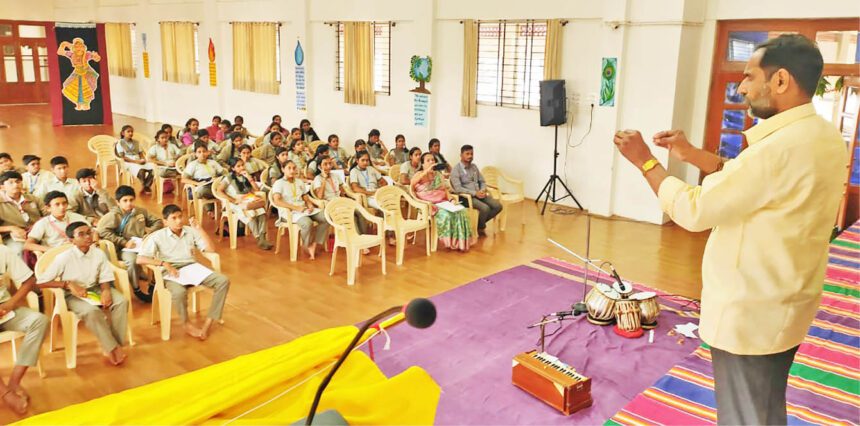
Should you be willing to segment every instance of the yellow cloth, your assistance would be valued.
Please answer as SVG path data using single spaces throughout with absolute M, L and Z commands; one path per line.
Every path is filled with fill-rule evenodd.
M 701 338 L 710 345 L 734 354 L 755 355 L 778 353 L 800 344 L 807 332 L 819 304 L 826 265 L 829 239 L 841 197 L 848 157 L 845 144 L 834 126 L 816 114 L 812 104 L 805 104 L 783 112 L 759 123 L 745 132 L 749 146 L 737 158 L 726 163 L 723 170 L 705 177 L 701 186 L 690 186 L 672 176 L 664 180 L 658 192 L 662 208 L 677 224 L 691 231 L 713 229 L 706 246 L 702 264 L 703 284 L 700 329 Z
M 223 424 L 291 387 L 299 385 L 273 402 L 237 420 L 234 424 L 288 424 L 305 417 L 312 401 L 315 390 L 327 373 L 327 369 L 303 384 L 299 383 L 319 370 L 330 365 L 342 352 L 356 331 L 356 327 L 348 326 L 325 330 L 302 337 L 288 343 L 165 380 L 22 420 L 20 424 Z M 433 424 L 441 389 L 424 370 L 414 366 L 388 380 L 364 353 L 356 351 L 349 356 L 324 393 L 318 412 L 333 408 L 337 409 L 350 424 Z

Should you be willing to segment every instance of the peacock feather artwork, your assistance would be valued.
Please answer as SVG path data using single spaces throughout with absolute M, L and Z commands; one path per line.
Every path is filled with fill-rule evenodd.
M 614 106 L 616 93 L 615 88 L 617 72 L 617 58 L 602 58 L 602 64 L 601 87 L 599 105 L 602 106 Z
M 415 55 L 411 56 L 410 71 L 410 76 L 412 80 L 418 82 L 419 86 L 411 90 L 411 92 L 429 94 L 431 92 L 425 87 L 425 83 L 430 81 L 432 70 L 432 59 L 428 56 L 422 57 Z

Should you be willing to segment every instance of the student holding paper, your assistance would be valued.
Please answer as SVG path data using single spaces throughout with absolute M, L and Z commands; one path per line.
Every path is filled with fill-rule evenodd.
M 159 130 L 156 134 L 156 144 L 151 147 L 147 154 L 148 160 L 157 166 L 156 173 L 163 178 L 173 178 L 179 175 L 175 166 L 177 159 L 183 155 L 183 150 L 173 144 L 169 144 L 169 134 L 163 130 Z
M 219 181 L 219 185 L 213 189 L 219 196 L 227 199 L 230 203 L 229 207 L 238 218 L 250 231 L 256 239 L 258 247 L 264 250 L 269 250 L 273 247 L 267 240 L 267 229 L 265 203 L 265 199 L 256 194 L 261 191 L 255 180 L 245 168 L 245 162 L 239 158 L 231 158 L 227 161 L 231 172 L 223 179 Z
M 98 224 L 97 230 L 100 237 L 112 242 L 116 248 L 120 257 L 128 270 L 129 282 L 137 298 L 145 302 L 150 303 L 152 299 L 152 294 L 141 291 L 139 282 L 142 272 L 135 262 L 143 238 L 164 226 L 162 220 L 145 209 L 135 205 L 136 197 L 134 189 L 129 186 L 123 185 L 117 188 L 115 195 L 118 205 L 109 211 Z
M 85 217 L 76 213 L 69 211 L 69 205 L 66 194 L 60 191 L 50 191 L 45 195 L 44 202 L 48 209 L 49 214 L 36 222 L 28 233 L 26 241 L 24 245 L 24 249 L 36 252 L 44 252 L 52 248 L 60 245 L 69 242 L 66 231 L 68 225 L 75 222 L 81 222 L 88 223 Z
M 288 161 L 283 168 L 284 177 L 275 182 L 272 189 L 273 197 L 273 205 L 278 208 L 279 216 L 278 222 L 283 221 L 299 225 L 302 244 L 306 249 L 311 260 L 315 259 L 315 252 L 318 244 L 324 244 L 328 233 L 329 225 L 325 218 L 323 211 L 317 208 L 312 202 L 309 195 L 310 186 L 297 177 L 298 171 L 295 163 Z M 313 238 L 311 240 L 311 231 L 314 221 L 317 225 Z
M 145 240 L 137 258 L 137 265 L 150 265 L 163 267 L 166 288 L 172 294 L 172 302 L 180 318 L 186 333 L 201 340 L 205 340 L 214 321 L 220 320 L 230 285 L 229 279 L 220 273 L 212 272 L 204 277 L 200 277 L 198 284 L 212 288 L 214 292 L 207 318 L 200 328 L 188 321 L 186 287 L 176 281 L 180 276 L 180 269 L 197 263 L 191 250 L 195 249 L 205 252 L 214 252 L 214 244 L 200 224 L 192 219 L 190 220 L 191 226 L 183 226 L 183 212 L 176 204 L 169 204 L 163 209 L 162 213 L 166 227 L 155 232 Z
M 85 222 L 73 222 L 66 229 L 66 234 L 74 246 L 59 254 L 41 275 L 37 276 L 38 285 L 43 288 L 50 287 L 64 289 L 66 303 L 69 309 L 84 322 L 86 326 L 96 337 L 106 358 L 114 366 L 122 364 L 127 356 L 122 349 L 127 335 L 127 324 L 128 302 L 121 293 L 113 287 L 114 277 L 107 256 L 103 251 L 93 247 L 93 230 Z
M 0 275 L 7 275 L 15 285 L 0 287 L 0 319 L 10 317 L 0 324 L 0 331 L 17 331 L 25 334 L 17 355 L 17 360 L 7 383 L 0 380 L 0 399 L 11 409 L 19 414 L 24 414 L 29 404 L 29 395 L 21 388 L 20 383 L 28 368 L 35 365 L 40 354 L 40 350 L 49 322 L 46 316 L 25 306 L 25 297 L 34 287 L 33 274 L 20 257 L 7 247 L 0 245 Z
M 442 173 L 435 170 L 436 160 L 433 152 L 428 152 L 421 155 L 421 165 L 419 171 L 411 178 L 411 184 L 417 198 L 431 203 L 431 212 L 435 217 L 439 241 L 448 249 L 455 250 L 468 251 L 475 238 L 471 233 L 471 229 L 468 212 L 460 206 L 450 202 L 450 195 L 443 181 Z

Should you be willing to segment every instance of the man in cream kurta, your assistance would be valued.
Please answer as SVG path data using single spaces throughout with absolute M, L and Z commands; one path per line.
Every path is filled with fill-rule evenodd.
M 749 146 L 736 159 L 727 162 L 713 154 L 692 147 L 680 131 L 660 132 L 653 137 L 656 145 L 670 149 L 671 155 L 710 173 L 699 186 L 691 186 L 669 175 L 654 159 L 638 131 L 618 131 L 614 140 L 622 154 L 642 171 L 654 191 L 658 194 L 663 211 L 682 227 L 695 232 L 712 229 L 702 261 L 703 284 L 700 335 L 712 348 L 718 420 L 722 424 L 786 424 L 785 395 L 788 373 L 796 351 L 814 318 L 821 296 L 830 236 L 841 197 L 848 157 L 846 147 L 834 125 L 817 115 L 810 100 L 822 71 L 822 56 L 812 42 L 800 35 L 783 35 L 758 46 L 748 64 L 738 92 L 745 96 L 751 114 L 761 119 L 757 125 L 744 132 Z

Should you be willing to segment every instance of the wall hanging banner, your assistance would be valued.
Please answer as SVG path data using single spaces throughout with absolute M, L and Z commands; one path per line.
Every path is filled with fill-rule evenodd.
M 150 78 L 149 55 L 147 49 L 147 37 L 146 33 L 142 33 L 142 40 L 143 48 L 142 57 L 144 77 L 146 78 Z
M 601 106 L 614 106 L 616 94 L 615 88 L 617 73 L 617 58 L 603 58 L 602 61 L 601 88 L 599 104 Z
M 414 126 L 425 127 L 427 126 L 427 116 L 429 108 L 429 100 L 430 98 L 428 94 L 415 93 L 414 96 Z
M 54 125 L 96 125 L 113 123 L 111 118 L 107 56 L 104 51 L 105 41 L 103 24 L 56 23 L 53 31 L 48 38 L 49 52 L 57 52 L 49 56 L 49 68 L 51 72 L 51 101 Z
M 294 56 L 296 65 L 295 72 L 296 96 L 296 107 L 298 111 L 306 111 L 306 92 L 305 69 L 303 65 L 304 57 L 304 53 L 301 45 L 298 40 L 294 53 Z
M 209 42 L 208 50 L 209 66 L 209 78 L 210 86 L 215 87 L 217 84 L 217 80 L 215 58 L 215 48 L 212 40 L 210 37 Z

